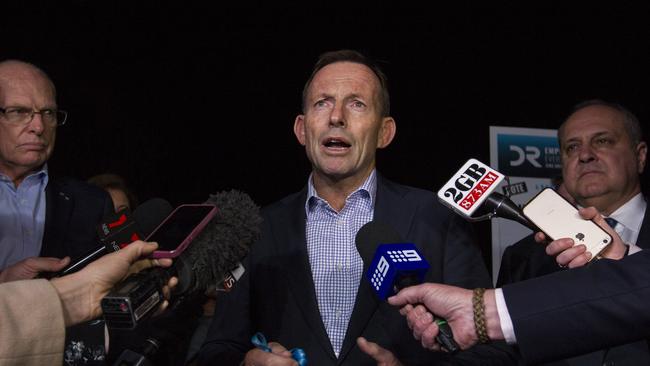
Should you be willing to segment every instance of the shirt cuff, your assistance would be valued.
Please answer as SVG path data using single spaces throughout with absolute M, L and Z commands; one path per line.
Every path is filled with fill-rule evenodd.
M 631 255 L 639 252 L 643 250 L 642 248 L 634 244 L 627 244 L 628 246 L 628 251 L 627 255 Z
M 516 344 L 516 339 L 513 324 L 509 314 L 503 293 L 502 288 L 496 288 L 495 291 L 495 297 L 498 315 L 499 317 L 501 329 L 504 336 L 505 340 L 508 344 Z

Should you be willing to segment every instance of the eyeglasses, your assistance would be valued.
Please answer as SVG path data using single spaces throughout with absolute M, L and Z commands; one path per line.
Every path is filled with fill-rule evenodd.
M 17 125 L 28 125 L 33 119 L 35 114 L 40 114 L 43 122 L 49 125 L 53 125 L 60 126 L 65 124 L 67 117 L 67 112 L 61 110 L 51 109 L 43 109 L 39 111 L 23 107 L 11 107 L 7 108 L 0 108 L 0 112 L 4 117 L 7 122 Z

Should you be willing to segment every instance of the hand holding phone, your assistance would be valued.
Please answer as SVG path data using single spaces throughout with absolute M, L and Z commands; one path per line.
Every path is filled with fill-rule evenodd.
M 594 258 L 612 242 L 612 237 L 603 229 L 593 221 L 583 219 L 579 214 L 577 209 L 563 197 L 551 188 L 546 188 L 540 192 L 524 206 L 523 211 L 524 215 L 536 225 L 549 238 L 553 240 L 564 238 L 573 238 L 575 246 L 581 244 L 586 246 L 586 250 L 592 255 L 590 260 Z
M 191 242 L 205 227 L 210 220 L 214 217 L 217 212 L 217 207 L 210 204 L 184 204 L 177 207 L 145 240 L 150 241 L 157 242 L 159 246 L 157 250 L 152 254 L 152 258 L 174 258 L 181 254 L 188 246 Z

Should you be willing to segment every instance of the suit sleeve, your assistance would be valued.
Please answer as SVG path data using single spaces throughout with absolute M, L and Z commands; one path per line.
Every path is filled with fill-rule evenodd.
M 246 271 L 229 293 L 220 293 L 216 300 L 216 309 L 204 343 L 199 352 L 197 360 L 199 365 L 239 365 L 243 359 L 246 352 L 252 348 L 250 338 L 251 331 L 250 312 L 250 257 L 244 260 L 243 264 Z
M 645 338 L 650 334 L 650 313 L 647 308 L 650 301 L 650 251 L 643 251 L 618 261 L 600 260 L 586 267 L 556 273 L 503 287 L 504 295 L 509 313 L 513 322 L 516 338 L 521 352 L 527 362 L 534 363 L 581 354 L 602 348 Z
M 443 283 L 468 288 L 482 287 L 487 288 L 492 288 L 490 277 L 482 257 L 481 252 L 476 242 L 474 232 L 470 223 L 461 218 L 454 215 L 450 219 L 446 229 L 444 255 Z
M 0 285 L 0 349 L 0 364 L 58 365 L 62 363 L 65 331 L 62 308 L 58 295 L 48 280 L 41 279 L 9 282 Z

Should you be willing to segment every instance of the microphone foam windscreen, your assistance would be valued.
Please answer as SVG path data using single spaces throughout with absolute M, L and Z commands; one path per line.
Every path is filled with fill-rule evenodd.
M 360 228 L 355 238 L 355 243 L 358 251 L 366 267 L 372 260 L 379 244 L 398 243 L 403 242 L 400 236 L 390 225 L 377 221 L 370 221 Z
M 234 190 L 220 192 L 210 196 L 205 203 L 214 204 L 217 208 L 218 212 L 183 255 L 185 262 L 191 265 L 197 285 L 201 288 L 206 288 L 222 280 L 229 271 L 234 268 L 249 251 L 252 244 L 259 239 L 262 219 L 259 213 L 259 208 L 246 193 Z

